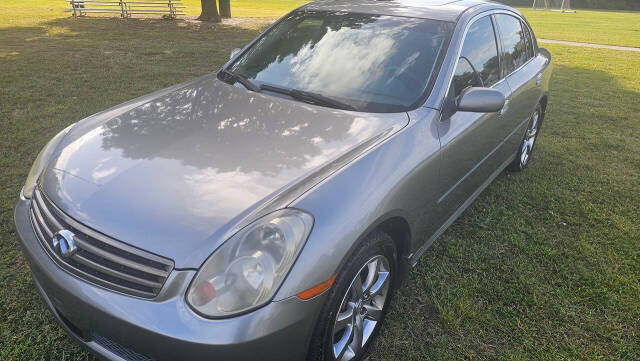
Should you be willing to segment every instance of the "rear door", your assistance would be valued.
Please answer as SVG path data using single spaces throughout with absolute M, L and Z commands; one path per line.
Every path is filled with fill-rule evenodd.
M 494 15 L 502 50 L 501 55 L 501 61 L 503 65 L 503 75 L 513 92 L 509 104 L 513 115 L 510 127 L 512 131 L 520 130 L 508 139 L 501 155 L 504 159 L 515 153 L 520 142 L 525 128 L 524 125 L 532 114 L 542 94 L 542 72 L 544 68 L 544 59 L 535 56 L 535 47 L 530 29 L 526 23 L 514 14 L 498 13 Z
M 508 100 L 511 91 L 507 82 L 501 80 L 500 61 L 497 39 L 491 14 L 474 19 L 468 27 L 449 92 L 438 128 L 442 149 L 441 182 L 441 195 L 438 202 L 446 218 L 462 205 L 499 165 L 494 155 L 510 126 L 503 113 L 483 113 L 461 112 L 447 109 L 454 109 L 451 105 L 466 87 L 486 87 L 501 91 Z

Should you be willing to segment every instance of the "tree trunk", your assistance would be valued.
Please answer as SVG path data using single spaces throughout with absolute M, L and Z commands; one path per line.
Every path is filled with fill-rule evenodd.
M 201 0 L 201 4 L 202 10 L 201 14 L 198 18 L 198 20 L 205 21 L 216 22 L 220 22 L 221 20 L 220 16 L 218 12 L 216 0 Z
M 231 11 L 230 0 L 219 0 L 219 8 L 221 17 L 226 18 L 231 18 Z

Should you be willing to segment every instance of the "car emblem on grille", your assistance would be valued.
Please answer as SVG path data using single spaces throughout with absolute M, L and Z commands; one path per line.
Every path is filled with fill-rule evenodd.
M 67 230 L 61 230 L 54 234 L 52 241 L 52 245 L 55 251 L 64 257 L 67 258 L 71 257 L 77 250 L 74 238 L 75 236 L 71 231 Z

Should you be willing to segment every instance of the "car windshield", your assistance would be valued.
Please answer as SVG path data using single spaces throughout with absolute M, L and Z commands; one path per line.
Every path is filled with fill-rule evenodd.
M 234 62 L 227 71 L 258 84 L 302 91 L 333 100 L 338 104 L 345 104 L 350 109 L 369 112 L 393 112 L 406 111 L 416 107 L 418 102 L 428 95 L 448 43 L 453 27 L 452 23 L 427 19 L 338 12 L 302 11 L 294 12 L 278 23 Z

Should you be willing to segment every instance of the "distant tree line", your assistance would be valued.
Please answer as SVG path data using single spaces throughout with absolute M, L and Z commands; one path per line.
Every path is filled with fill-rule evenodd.
M 597 9 L 620 10 L 640 10 L 640 1 L 636 0 L 571 0 L 571 8 L 576 9 Z M 497 2 L 503 3 L 511 6 L 526 7 L 531 7 L 533 3 L 533 0 L 497 0 Z M 556 2 L 559 4 L 563 0 L 549 0 L 549 5 Z

